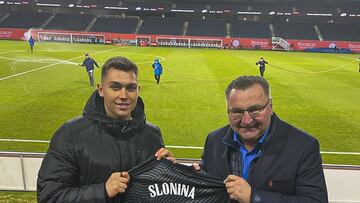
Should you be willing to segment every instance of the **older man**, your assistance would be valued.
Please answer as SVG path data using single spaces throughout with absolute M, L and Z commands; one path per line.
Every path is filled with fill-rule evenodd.
M 326 185 L 322 167 L 322 160 L 320 155 L 319 144 L 315 138 L 280 119 L 272 110 L 272 100 L 268 83 L 264 78 L 257 76 L 244 76 L 238 78 L 230 83 L 225 91 L 227 104 L 229 124 L 210 133 L 207 137 L 200 167 L 211 174 L 219 178 L 225 179 L 226 188 L 231 199 L 244 203 L 272 203 L 291 202 L 295 203 L 316 202 L 328 202 Z

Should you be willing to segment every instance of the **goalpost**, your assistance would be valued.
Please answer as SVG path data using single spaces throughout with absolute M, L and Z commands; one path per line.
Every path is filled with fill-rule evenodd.
M 59 42 L 78 43 L 87 43 L 100 44 L 104 44 L 105 42 L 105 35 L 91 34 L 71 33 L 64 33 L 58 32 L 60 33 L 54 32 L 38 32 L 38 41 L 46 41 Z
M 223 40 L 219 39 L 210 39 L 190 38 L 183 38 L 169 37 L 171 38 L 165 37 L 158 37 L 156 38 L 158 45 L 163 46 L 183 47 L 187 47 L 189 48 L 193 47 L 210 48 L 222 48 L 223 44 Z

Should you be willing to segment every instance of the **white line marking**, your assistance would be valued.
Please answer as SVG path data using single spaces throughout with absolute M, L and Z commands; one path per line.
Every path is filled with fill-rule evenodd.
M 56 65 L 64 63 L 68 63 L 75 59 L 81 58 L 85 56 L 82 55 L 77 57 L 76 57 L 66 60 L 51 64 L 37 68 L 30 70 L 22 72 L 12 75 L 6 77 L 0 78 L 0 81 L 8 79 L 19 76 L 36 71 L 51 67 Z M 94 55 L 109 52 L 120 48 L 122 47 L 117 47 L 117 48 L 106 50 L 98 52 L 92 53 L 92 55 Z
M 12 139 L 4 138 L 0 138 L 0 141 L 9 142 L 22 142 L 37 143 L 50 143 L 50 141 L 42 140 L 35 140 L 19 139 Z
M 50 143 L 50 141 L 44 140 L 34 140 L 20 139 L 16 139 L 0 138 L 0 141 L 7 142 L 20 142 L 37 143 Z M 322 151 L 319 153 L 324 154 L 341 155 L 360 155 L 360 152 L 342 152 L 326 151 Z M 182 146 L 170 145 L 165 146 L 168 148 L 183 149 L 191 149 L 202 150 L 203 148 L 204 147 L 188 146 Z

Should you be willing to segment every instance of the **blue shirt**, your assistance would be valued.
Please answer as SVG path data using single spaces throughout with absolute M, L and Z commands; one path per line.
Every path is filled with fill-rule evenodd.
M 261 147 L 261 146 L 265 139 L 268 134 L 269 129 L 268 128 L 260 138 L 253 150 L 249 152 L 245 147 L 241 141 L 238 139 L 239 135 L 238 134 L 234 132 L 233 136 L 235 142 L 239 143 L 240 147 L 239 151 L 242 159 L 241 158 L 242 164 L 242 177 L 246 180 L 248 180 L 249 176 L 249 171 L 251 163 L 254 159 L 258 157 L 262 154 Z

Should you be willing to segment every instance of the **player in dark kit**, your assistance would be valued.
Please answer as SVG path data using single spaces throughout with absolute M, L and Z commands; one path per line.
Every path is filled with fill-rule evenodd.
M 182 203 L 186 202 L 209 203 L 229 203 L 230 199 L 226 190 L 225 185 L 222 180 L 213 177 L 202 171 L 200 172 L 195 171 L 192 167 L 174 163 L 166 159 L 162 159 L 158 162 L 154 156 L 142 164 L 135 167 L 129 170 L 130 182 L 121 202 L 156 202 L 160 203 L 177 202 Z
M 33 52 L 33 48 L 35 43 L 34 38 L 33 40 L 32 36 L 30 36 L 29 40 L 28 40 L 30 48 L 30 51 Z
M 89 56 L 89 54 L 85 54 L 86 58 L 84 60 L 82 64 L 78 64 L 81 66 L 85 66 L 89 77 L 90 82 L 90 86 L 94 86 L 94 64 L 98 69 L 99 67 L 97 63 L 94 59 Z
M 158 59 L 155 59 L 153 64 L 152 65 L 152 66 L 154 70 L 154 76 L 157 82 L 157 84 L 159 84 L 161 75 L 163 71 L 162 65 L 160 63 Z
M 268 64 L 268 62 L 263 59 L 265 58 L 261 57 L 259 61 L 255 62 L 257 63 L 255 64 L 259 66 L 259 69 L 261 77 L 264 77 L 265 68 L 265 64 Z

